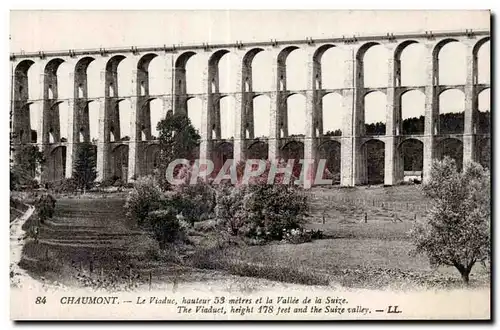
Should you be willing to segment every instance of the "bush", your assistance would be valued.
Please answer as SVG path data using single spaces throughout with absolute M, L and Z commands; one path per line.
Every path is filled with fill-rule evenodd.
M 191 224 L 211 218 L 214 214 L 216 202 L 216 193 L 215 189 L 205 182 L 200 181 L 192 186 L 188 183 L 176 186 L 171 197 L 171 202 L 177 210 L 183 216 L 185 220 Z
M 55 210 L 56 200 L 51 194 L 42 194 L 37 200 L 35 204 L 35 207 L 37 211 L 40 222 L 43 223 L 47 219 L 52 218 Z
M 147 226 L 153 233 L 160 246 L 160 249 L 164 249 L 167 243 L 172 242 L 180 238 L 180 234 L 182 233 L 181 227 L 178 219 L 176 210 L 172 208 L 165 208 L 167 209 L 156 210 L 151 212 L 147 215 L 146 222 Z
M 127 199 L 125 206 L 128 216 L 137 221 L 138 225 L 143 225 L 150 212 L 158 210 L 164 200 L 163 194 L 156 180 L 153 177 L 147 176 L 138 179 L 134 184 L 134 188 L 130 193 Z
M 245 224 L 244 200 L 246 191 L 245 186 L 237 187 L 229 187 L 223 186 L 217 191 L 216 198 L 216 202 L 215 213 L 216 217 L 229 232 L 230 234 L 234 236 L 238 235 L 240 230 Z
M 54 192 L 55 193 L 75 193 L 78 189 L 78 185 L 76 180 L 72 178 L 66 178 L 59 181 L 51 183 L 48 183 L 48 188 Z
M 282 240 L 284 231 L 295 229 L 301 229 L 306 220 L 305 219 L 306 213 L 308 209 L 308 203 L 307 196 L 301 193 L 302 188 L 292 185 L 272 185 L 261 184 L 248 186 L 245 198 L 244 208 L 245 216 L 250 223 L 249 235 L 256 236 L 263 235 L 266 239 L 277 240 Z

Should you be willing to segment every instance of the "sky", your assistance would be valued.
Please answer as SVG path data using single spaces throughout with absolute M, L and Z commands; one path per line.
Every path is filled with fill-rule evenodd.
M 483 29 L 489 28 L 489 12 L 485 11 L 275 11 L 260 11 L 11 11 L 10 24 L 10 52 L 61 50 L 86 48 L 143 46 L 202 43 L 225 43 L 237 41 L 266 41 L 272 39 L 283 40 L 327 37 L 358 34 L 377 34 L 450 30 Z M 465 47 L 458 43 L 450 43 L 440 53 L 440 80 L 442 84 L 463 84 L 465 80 Z M 387 84 L 387 51 L 382 45 L 370 48 L 365 57 L 365 85 L 375 87 Z M 421 45 L 411 45 L 402 54 L 402 85 L 423 85 L 425 61 Z M 337 49 L 330 49 L 322 58 L 323 88 L 333 88 L 342 86 L 345 53 Z M 289 89 L 305 89 L 307 73 L 304 64 L 306 53 L 302 50 L 295 50 L 287 59 L 287 84 Z M 253 63 L 254 91 L 269 90 L 272 82 L 271 69 L 273 59 L 262 51 L 255 58 Z M 323 99 L 324 132 L 341 127 L 341 99 L 339 95 L 330 94 Z M 220 92 L 235 92 L 237 64 L 234 55 L 227 54 L 219 62 Z M 289 134 L 303 134 L 305 118 L 305 97 L 296 95 L 289 98 Z M 385 94 L 373 93 L 366 98 L 365 123 L 385 121 Z M 263 96 L 255 99 L 254 107 L 256 115 L 256 136 L 269 135 L 269 99 Z M 197 55 L 189 60 L 187 66 L 188 93 L 201 93 L 201 72 L 205 59 Z M 165 64 L 155 58 L 150 65 L 150 94 L 163 94 L 168 88 L 163 75 Z M 224 98 L 221 103 L 222 138 L 234 136 L 234 99 Z M 423 115 L 424 98 L 420 92 L 410 92 L 403 99 L 403 118 Z M 463 93 L 452 89 L 440 97 L 441 112 L 463 111 Z M 91 62 L 88 70 L 89 84 L 89 97 L 103 96 L 99 86 L 99 76 L 105 64 L 104 60 Z M 131 76 L 134 64 L 125 59 L 119 66 L 119 95 L 129 95 Z M 63 63 L 58 70 L 60 100 L 69 97 L 73 86 L 68 76 L 72 69 Z M 479 56 L 479 82 L 489 82 L 489 42 L 481 48 Z M 30 70 L 30 98 L 36 99 L 39 94 L 40 78 L 35 64 Z M 188 104 L 190 117 L 196 128 L 200 126 L 201 100 L 193 99 Z M 61 119 L 61 136 L 67 136 L 67 118 L 69 111 L 66 101 L 60 105 Z M 97 106 L 90 103 L 91 137 L 97 138 Z M 152 126 L 161 118 L 161 101 L 152 101 Z M 42 108 L 35 103 L 30 109 L 34 130 Z M 479 109 L 489 109 L 489 92 L 480 94 Z M 120 104 L 122 118 L 128 118 L 130 105 L 125 101 Z M 121 127 L 124 136 L 130 132 L 129 120 L 122 120 Z

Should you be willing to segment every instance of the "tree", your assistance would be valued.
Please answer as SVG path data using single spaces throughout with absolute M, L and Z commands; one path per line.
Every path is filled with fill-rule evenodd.
M 170 162 L 176 159 L 193 159 L 195 151 L 199 144 L 200 136 L 197 131 L 192 125 L 190 119 L 184 113 L 173 113 L 172 111 L 168 111 L 166 118 L 160 121 L 157 126 L 159 134 L 160 158 L 159 172 L 160 174 L 160 182 L 162 186 L 166 184 L 165 175 L 166 168 Z
M 14 160 L 11 166 L 11 189 L 15 188 L 18 184 L 22 185 L 31 184 L 39 172 L 39 170 L 44 161 L 44 156 L 43 154 L 36 145 L 23 144 L 15 147 L 13 151 L 14 153 Z
M 436 161 L 433 165 L 429 182 L 423 186 L 424 193 L 431 198 L 432 207 L 428 221 L 416 223 L 411 232 L 411 236 L 414 242 L 416 252 L 426 254 L 429 258 L 431 264 L 436 266 L 441 265 L 454 266 L 460 273 L 464 283 L 469 284 L 469 275 L 474 264 L 479 261 L 483 262 L 490 259 L 490 172 L 477 163 L 468 163 L 463 171 L 459 172 L 453 159 L 446 157 L 441 161 Z
M 73 168 L 73 177 L 76 182 L 77 188 L 84 191 L 91 188 L 97 175 L 96 166 L 96 154 L 94 145 L 90 143 L 81 143 L 77 145 L 75 161 Z

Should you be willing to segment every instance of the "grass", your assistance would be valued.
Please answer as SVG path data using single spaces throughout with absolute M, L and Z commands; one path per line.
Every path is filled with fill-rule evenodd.
M 55 217 L 40 227 L 39 242 L 29 241 L 25 244 L 21 265 L 36 277 L 43 277 L 70 284 L 96 287 L 108 285 L 114 289 L 119 281 L 128 286 L 133 278 L 133 283 L 146 283 L 151 277 L 158 282 L 198 280 L 215 276 L 233 275 L 309 285 L 330 285 L 358 288 L 373 288 L 452 287 L 461 285 L 459 272 L 449 266 L 433 270 L 424 256 L 409 255 L 412 246 L 407 234 L 416 219 L 425 218 L 425 210 L 428 203 L 416 185 L 394 187 L 366 187 L 345 189 L 333 188 L 315 188 L 311 191 L 312 205 L 307 228 L 323 230 L 326 238 L 302 244 L 271 244 L 250 246 L 240 240 L 217 234 L 200 224 L 188 233 L 191 245 L 173 245 L 165 251 L 159 251 L 157 243 L 126 217 L 124 207 L 124 196 L 110 194 L 105 196 L 80 196 L 76 198 L 62 198 L 57 201 Z M 489 286 L 489 271 L 477 264 L 472 273 L 471 282 L 473 286 Z

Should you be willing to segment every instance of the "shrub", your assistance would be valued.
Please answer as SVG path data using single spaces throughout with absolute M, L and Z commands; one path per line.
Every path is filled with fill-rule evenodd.
M 48 186 L 49 189 L 56 193 L 75 193 L 78 189 L 78 185 L 76 180 L 72 178 L 66 178 L 59 181 L 51 183 Z
M 43 223 L 47 219 L 52 218 L 55 210 L 56 200 L 51 194 L 42 194 L 37 200 L 35 204 L 40 222 Z
M 143 225 L 146 218 L 150 212 L 155 211 L 159 209 L 164 199 L 163 194 L 156 180 L 153 177 L 147 176 L 138 179 L 134 184 L 134 189 L 130 192 L 126 202 L 125 207 L 127 210 L 127 215 L 137 221 L 138 225 Z
M 237 187 L 233 187 L 221 186 L 216 195 L 216 201 L 215 214 L 217 218 L 228 231 L 234 236 L 238 235 L 240 230 L 245 224 L 244 199 L 246 190 L 245 186 Z
M 188 183 L 176 186 L 175 187 L 171 199 L 172 203 L 179 213 L 183 216 L 185 220 L 191 224 L 194 224 L 194 222 L 206 220 L 212 217 L 214 213 L 216 202 L 216 193 L 215 189 L 205 182 L 200 181 L 192 186 Z
M 233 236 L 237 235 L 268 240 L 281 240 L 286 232 L 293 230 L 302 230 L 308 205 L 307 195 L 302 194 L 302 189 L 296 186 L 279 184 L 271 185 L 259 182 L 248 185 L 233 186 L 222 186 L 217 190 L 215 211 L 217 219 Z
M 169 208 L 149 212 L 146 219 L 145 218 L 146 225 L 153 233 L 160 246 L 160 249 L 164 249 L 167 243 L 177 240 L 180 236 L 181 231 L 181 227 L 179 221 L 177 217 L 177 213 L 175 209 L 168 207 Z

